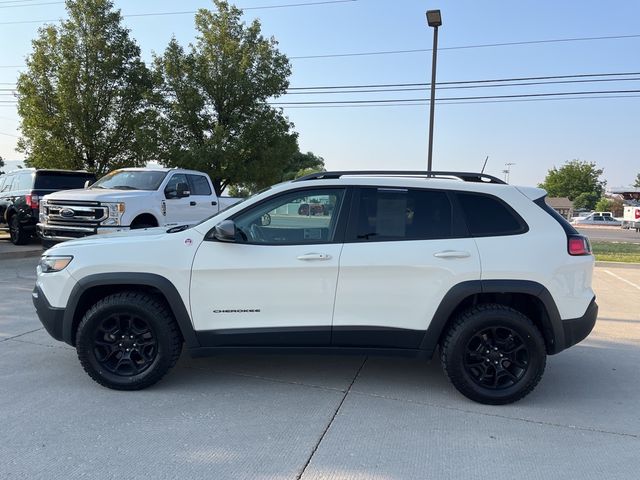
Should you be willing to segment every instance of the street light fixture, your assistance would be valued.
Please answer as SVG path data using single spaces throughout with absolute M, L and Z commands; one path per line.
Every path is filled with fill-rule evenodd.
M 441 14 L 440 10 L 428 10 L 426 14 L 427 21 L 429 26 L 434 28 L 434 34 L 432 54 L 432 77 L 430 86 L 431 91 L 430 102 L 430 115 L 429 134 L 428 157 L 428 162 L 427 171 L 432 171 L 433 135 L 434 116 L 435 98 L 436 72 L 437 51 L 438 29 L 442 24 Z

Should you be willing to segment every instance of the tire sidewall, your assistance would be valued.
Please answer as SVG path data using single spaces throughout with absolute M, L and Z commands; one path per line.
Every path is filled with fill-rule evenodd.
M 492 310 L 475 313 L 472 317 L 467 319 L 451 338 L 452 347 L 447 356 L 447 371 L 454 384 L 464 395 L 473 400 L 485 403 L 498 404 L 509 403 L 523 397 L 539 381 L 546 363 L 546 351 L 543 339 L 536 327 L 525 317 L 517 312 L 508 310 Z M 480 385 L 473 379 L 464 366 L 464 361 L 467 344 L 475 334 L 490 327 L 506 327 L 515 331 L 522 339 L 529 353 L 529 365 L 523 377 L 510 387 L 494 390 Z
M 88 368 L 91 376 L 105 386 L 120 388 L 134 387 L 139 388 L 144 385 L 154 383 L 159 371 L 164 371 L 170 367 L 171 359 L 171 346 L 172 340 L 168 327 L 158 320 L 158 315 L 132 302 L 124 301 L 120 303 L 108 304 L 100 304 L 95 308 L 90 310 L 83 320 L 78 330 L 76 345 L 78 355 L 85 368 Z M 107 316 L 118 313 L 133 314 L 139 316 L 148 322 L 157 343 L 157 351 L 153 362 L 142 372 L 136 375 L 128 376 L 117 375 L 104 368 L 98 361 L 94 352 L 94 341 L 96 330 Z

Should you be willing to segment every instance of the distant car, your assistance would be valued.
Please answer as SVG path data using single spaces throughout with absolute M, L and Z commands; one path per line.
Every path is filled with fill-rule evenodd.
M 325 215 L 325 205 L 314 203 L 316 204 L 302 203 L 298 209 L 298 215 L 313 215 L 311 216 L 320 215 Z
M 575 225 L 596 225 L 617 226 L 621 226 L 622 222 L 614 217 L 608 212 L 595 212 L 583 217 L 576 218 L 571 222 Z
M 85 171 L 20 169 L 9 173 L 0 177 L 0 231 L 9 231 L 11 240 L 16 245 L 26 244 L 35 233 L 39 215 L 39 207 L 40 199 L 45 195 L 62 190 L 81 189 L 85 187 L 86 182 L 93 183 L 96 179 L 94 175 Z

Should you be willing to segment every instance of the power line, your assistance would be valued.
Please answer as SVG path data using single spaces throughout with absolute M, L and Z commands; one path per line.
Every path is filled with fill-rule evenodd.
M 249 7 L 241 7 L 241 10 L 245 11 L 256 10 L 264 10 L 297 7 L 315 6 L 337 4 L 357 2 L 359 0 L 326 0 L 320 1 L 295 3 Z M 127 14 L 121 16 L 124 18 L 148 17 L 153 16 L 168 16 L 194 14 L 197 13 L 197 10 L 191 10 L 187 11 L 153 12 L 134 14 Z M 13 21 L 5 22 L 0 22 L 0 25 L 36 24 L 55 22 L 61 20 L 59 17 L 58 19 L 36 20 Z
M 20 138 L 19 136 L 15 135 L 2 132 L 0 132 L 0 135 L 3 135 L 12 137 L 16 138 Z
M 64 4 L 64 2 L 56 1 L 52 1 L 54 2 L 34 3 L 27 4 L 7 5 L 0 5 L 0 9 L 14 8 L 18 7 L 23 8 L 25 7 L 40 6 L 58 4 Z
M 464 45 L 447 47 L 439 47 L 437 51 L 448 50 L 456 50 L 482 48 L 488 48 L 508 46 L 528 45 L 554 43 L 560 43 L 584 41 L 612 40 L 619 39 L 640 38 L 640 34 L 630 34 L 628 35 L 614 35 L 606 36 L 584 37 L 533 40 L 512 42 L 505 42 L 485 44 Z M 334 54 L 329 54 L 294 56 L 288 57 L 294 60 L 332 58 L 349 57 L 368 56 L 398 54 L 418 53 L 431 52 L 433 49 L 424 49 L 419 49 L 391 50 L 381 51 L 357 52 Z
M 533 97 L 548 97 L 555 96 L 578 95 L 610 94 L 631 93 L 640 93 L 640 90 L 619 90 L 597 91 L 561 92 L 525 94 L 503 95 L 481 96 L 457 97 L 444 97 L 436 100 L 445 101 L 492 99 L 526 98 Z M 354 100 L 332 101 L 313 101 L 291 102 L 272 102 L 271 105 L 279 106 L 302 105 L 325 105 L 337 104 L 394 103 L 417 102 L 426 100 L 422 98 L 415 98 L 413 99 L 394 99 L 372 100 Z

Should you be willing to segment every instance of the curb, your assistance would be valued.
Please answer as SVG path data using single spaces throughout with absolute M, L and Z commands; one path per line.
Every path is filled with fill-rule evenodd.
M 596 261 L 594 266 L 601 267 L 614 267 L 630 269 L 640 269 L 640 263 L 627 263 L 623 262 L 601 261 Z

